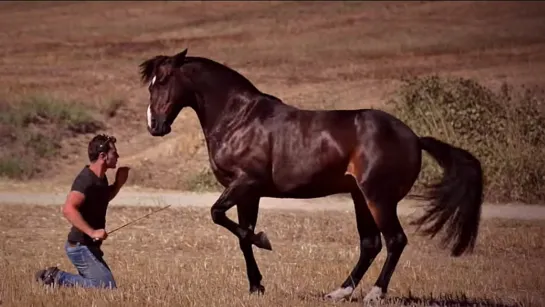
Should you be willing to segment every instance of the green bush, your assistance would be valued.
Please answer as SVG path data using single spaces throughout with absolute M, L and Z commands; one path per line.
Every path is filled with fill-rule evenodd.
M 45 161 L 59 152 L 61 142 L 63 138 L 83 133 L 94 133 L 103 127 L 102 123 L 94 118 L 81 104 L 62 101 L 47 97 L 39 96 L 31 96 L 18 101 L 6 103 L 0 105 L 0 164 L 0 176 L 19 179 L 28 179 L 43 171 Z
M 538 96 L 535 91 L 527 89 L 516 91 L 505 83 L 497 92 L 481 85 L 474 80 L 461 78 L 441 78 L 437 76 L 428 77 L 404 79 L 404 83 L 391 101 L 394 108 L 393 112 L 412 128 L 419 136 L 432 136 L 468 150 L 481 160 L 485 176 L 485 196 L 488 201 L 516 201 L 533 203 L 545 200 L 545 158 L 543 154 L 545 147 L 545 117 L 543 96 Z M 415 187 L 417 190 L 437 179 L 442 173 L 441 169 L 428 155 L 424 153 L 423 170 Z
M 32 96 L 15 103 L 7 104 L 3 106 L 3 111 L 0 117 L 0 123 L 7 124 L 17 128 L 27 128 L 32 125 L 57 125 L 61 128 L 77 133 L 88 133 L 96 131 L 102 127 L 101 123 L 96 121 L 81 104 L 62 101 L 47 97 L 39 96 Z
M 11 178 L 22 178 L 26 174 L 32 173 L 32 169 L 29 167 L 29 163 L 24 158 L 18 157 L 13 157 L 7 156 L 0 159 L 0 176 L 5 176 Z

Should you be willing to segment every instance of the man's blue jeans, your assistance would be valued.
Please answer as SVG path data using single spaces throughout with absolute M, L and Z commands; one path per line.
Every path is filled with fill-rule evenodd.
M 102 256 L 102 252 L 99 247 L 89 246 L 82 245 L 78 243 L 73 246 L 66 242 L 65 247 L 66 254 L 78 271 L 79 275 L 69 273 L 63 271 L 59 271 L 56 278 L 56 283 L 60 286 L 78 286 L 86 288 L 116 288 L 116 284 L 110 269 L 103 259 Z

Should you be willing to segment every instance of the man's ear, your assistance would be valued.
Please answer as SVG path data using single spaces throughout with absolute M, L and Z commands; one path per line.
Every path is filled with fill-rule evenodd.
M 179 53 L 173 56 L 172 59 L 173 67 L 178 68 L 182 66 L 184 62 L 187 52 L 187 48 L 185 49 Z

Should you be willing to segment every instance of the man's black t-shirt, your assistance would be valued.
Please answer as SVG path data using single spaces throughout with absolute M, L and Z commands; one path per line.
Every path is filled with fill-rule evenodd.
M 85 221 L 94 229 L 101 229 L 105 228 L 106 213 L 109 201 L 109 185 L 106 175 L 102 179 L 99 177 L 86 165 L 77 176 L 74 181 L 71 188 L 72 191 L 79 191 L 85 195 L 85 199 L 83 203 L 79 208 L 79 211 Z M 85 245 L 100 245 L 101 241 L 95 242 L 87 235 L 75 227 L 73 225 L 68 235 L 68 241 L 73 242 L 78 242 Z

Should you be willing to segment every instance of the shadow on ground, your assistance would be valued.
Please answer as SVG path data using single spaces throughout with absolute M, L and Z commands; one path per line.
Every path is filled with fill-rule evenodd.
M 415 296 L 410 293 L 406 296 L 396 296 L 388 298 L 385 302 L 403 306 L 414 305 L 416 304 L 430 306 L 471 306 L 494 307 L 520 307 L 524 305 L 518 303 L 503 303 L 496 299 L 491 299 L 476 297 L 472 298 L 468 297 L 464 294 L 447 294 L 433 297 L 433 295 L 425 296 Z
M 415 296 L 409 291 L 408 295 L 404 296 L 391 296 L 381 302 L 383 304 L 392 304 L 398 306 L 419 306 L 421 305 L 426 306 L 449 307 L 453 306 L 462 307 L 470 306 L 491 307 L 518 307 L 527 306 L 520 303 L 503 303 L 496 299 L 491 299 L 475 297 L 473 298 L 468 297 L 464 294 L 446 294 L 438 296 L 429 295 L 427 296 Z M 363 297 L 352 297 L 349 301 L 353 303 L 363 303 Z M 326 293 L 315 294 L 315 297 L 323 300 Z

